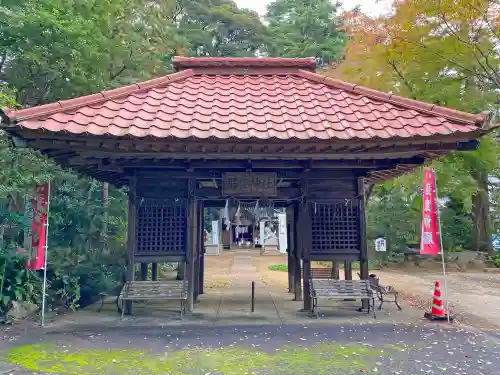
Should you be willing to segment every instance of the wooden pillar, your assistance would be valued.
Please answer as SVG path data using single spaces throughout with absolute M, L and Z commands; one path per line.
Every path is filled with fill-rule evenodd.
M 344 279 L 347 280 L 352 280 L 352 263 L 349 261 L 344 261 Z
M 131 180 L 129 188 L 128 205 L 128 217 L 127 240 L 127 268 L 126 281 L 135 281 L 135 262 L 134 255 L 135 257 L 136 237 L 136 180 L 135 176 Z M 125 301 L 125 314 L 132 314 L 132 300 L 128 301 Z
M 193 312 L 194 302 L 195 268 L 195 254 L 197 238 L 197 203 L 194 198 L 190 197 L 187 206 L 187 227 L 186 250 L 186 275 L 188 282 L 187 312 L 189 313 Z M 189 187 L 188 191 L 192 191 L 195 188 L 196 180 L 189 180 Z
M 358 199 L 359 231 L 360 260 L 360 273 L 361 279 L 368 279 L 369 274 L 368 265 L 368 254 L 366 234 L 366 219 L 365 214 L 364 177 L 358 177 L 357 192 Z M 369 305 L 369 300 L 365 299 L 366 300 L 362 300 L 362 308 L 367 309 Z
M 298 222 L 300 206 L 297 202 L 293 207 L 293 264 L 294 268 L 293 272 L 294 288 L 294 301 L 302 301 L 302 289 L 301 278 L 302 274 L 301 269 L 301 248 L 300 244 L 301 240 L 299 236 L 299 229 Z
M 311 293 L 309 281 L 311 276 L 311 248 L 312 244 L 311 237 L 311 219 L 308 207 L 308 203 L 301 203 L 299 211 L 299 231 L 301 239 L 301 252 L 303 263 L 303 311 L 310 311 L 312 308 Z
M 205 219 L 204 221 L 205 213 L 204 215 L 205 209 L 203 203 L 204 202 L 200 202 L 200 229 L 201 227 L 200 233 L 198 251 L 199 251 L 198 260 L 198 294 L 203 294 L 204 292 L 203 288 L 204 282 L 204 260 L 205 244 L 204 237 Z
M 194 254 L 195 263 L 194 272 L 194 284 L 193 288 L 194 292 L 194 300 L 196 300 L 199 294 L 199 288 L 200 266 L 200 262 L 202 241 L 203 231 L 202 222 L 203 212 L 202 201 L 198 201 L 196 206 L 196 216 L 197 214 L 196 223 L 197 223 L 196 230 L 196 240 Z
M 294 293 L 294 267 L 293 244 L 293 211 L 289 206 L 286 210 L 287 226 L 287 259 L 288 281 L 288 293 Z
M 287 250 L 287 260 L 288 280 L 288 292 L 293 294 L 294 290 L 294 279 L 293 275 L 294 269 L 294 260 L 292 250 L 290 247 Z
M 184 262 L 179 262 L 178 268 L 177 275 L 176 279 L 179 280 L 184 280 L 185 276 L 186 263 Z
M 332 262 L 332 275 L 333 279 L 338 280 L 340 279 L 340 266 L 338 262 Z
M 140 267 L 141 277 L 141 281 L 145 281 L 147 280 L 148 272 L 148 263 L 141 263 Z
M 199 294 L 204 294 L 204 264 L 205 254 L 204 256 L 205 251 L 204 244 L 203 246 L 202 253 L 200 259 L 199 281 Z
M 152 280 L 154 281 L 158 281 L 158 263 L 152 263 Z

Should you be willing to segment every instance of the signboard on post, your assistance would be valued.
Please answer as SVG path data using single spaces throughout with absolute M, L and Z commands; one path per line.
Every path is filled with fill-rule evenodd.
M 440 242 L 438 234 L 438 228 L 436 206 L 436 188 L 434 172 L 432 169 L 425 169 L 424 172 L 423 199 L 421 233 L 421 245 L 420 254 L 437 255 L 440 251 Z
M 277 195 L 277 177 L 276 173 L 262 172 L 250 172 L 246 173 L 234 172 L 227 172 L 223 174 L 223 180 L 222 191 L 223 195 L 232 196 L 261 197 L 272 197 Z
M 212 244 L 215 245 L 219 245 L 219 221 L 217 220 L 213 221 L 212 222 Z
M 380 252 L 386 252 L 386 240 L 383 238 L 377 238 L 375 241 L 375 251 Z

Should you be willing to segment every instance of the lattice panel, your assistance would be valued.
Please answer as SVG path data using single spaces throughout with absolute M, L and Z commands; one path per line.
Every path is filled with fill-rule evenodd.
M 136 235 L 136 255 L 183 255 L 186 251 L 186 211 L 187 201 L 184 199 L 154 199 L 140 198 L 137 200 Z
M 343 203 L 311 203 L 310 210 L 312 230 L 312 253 L 318 253 L 323 254 L 359 251 L 359 216 L 357 202 L 351 202 L 347 204 Z

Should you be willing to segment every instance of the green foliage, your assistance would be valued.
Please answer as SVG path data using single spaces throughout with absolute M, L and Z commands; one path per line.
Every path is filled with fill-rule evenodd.
M 93 0 L 89 1 L 35 0 L 12 1 L 6 0 L 0 7 L 0 107 L 31 106 L 87 94 L 170 72 L 170 59 L 175 53 L 196 56 L 253 56 L 267 49 L 267 30 L 256 13 L 238 8 L 231 0 L 196 1 L 174 0 L 145 2 L 141 0 Z M 99 293 L 113 287 L 122 280 L 126 259 L 127 202 L 124 190 L 110 188 L 108 200 L 104 207 L 101 197 L 102 185 L 96 181 L 60 168 L 34 150 L 13 148 L 2 131 L 0 135 L 0 160 L 3 167 L 0 171 L 0 251 L 10 254 L 6 249 L 22 247 L 28 222 L 24 216 L 25 197 L 36 186 L 50 180 L 52 185 L 49 220 L 49 251 L 47 273 L 49 281 L 48 302 L 52 308 L 74 308 L 92 301 Z M 26 282 L 23 257 L 18 255 L 0 263 L 0 276 L 4 282 L 5 301 L 29 299 L 39 304 L 40 274 L 31 272 L 30 284 Z M 16 280 L 27 287 L 33 283 L 33 293 L 19 292 Z M 5 311 L 7 302 L 0 307 Z
M 163 65 L 159 63 L 162 51 L 156 51 L 154 46 L 159 43 L 165 43 L 168 47 L 167 40 L 157 40 L 154 34 L 150 36 L 145 4 L 138 0 L 94 0 L 90 1 L 38 0 L 27 0 L 20 2 L 10 2 L 0 7 L 0 79 L 16 90 L 17 101 L 25 105 L 35 105 L 85 94 L 137 79 L 146 77 Z
M 25 260 L 25 256 L 17 253 L 12 249 L 0 249 L 0 316 L 4 315 L 11 305 L 12 301 L 23 301 L 38 302 L 42 295 L 41 284 L 41 280 L 36 273 L 26 270 L 24 264 Z
M 494 2 L 489 0 L 458 1 L 444 0 L 395 1 L 393 13 L 382 18 L 371 18 L 357 11 L 349 12 L 346 18 L 351 38 L 348 45 L 346 58 L 333 75 L 349 81 L 418 100 L 473 113 L 488 110 L 498 114 L 498 73 L 500 66 L 498 30 L 498 18 L 496 13 L 488 10 L 494 9 Z M 494 134 L 482 138 L 479 150 L 472 152 L 457 152 L 430 165 L 436 170 L 439 196 L 448 200 L 447 206 L 442 209 L 443 241 L 446 251 L 464 247 L 471 250 L 491 251 L 491 233 L 490 214 L 499 211 L 491 211 L 489 205 L 493 198 L 493 206 L 498 207 L 496 195 L 488 196 L 489 177 L 498 173 L 499 143 Z M 404 247 L 405 238 L 414 242 L 419 237 L 421 200 L 419 193 L 422 182 L 422 171 L 419 167 L 414 173 L 383 185 L 400 191 L 397 199 L 399 208 L 394 206 L 395 202 L 387 199 L 385 190 L 374 189 L 368 211 L 368 229 L 372 236 L 383 235 L 390 238 L 389 245 L 390 250 L 398 250 Z
M 243 57 L 254 56 L 258 52 L 262 53 L 267 49 L 267 30 L 255 12 L 245 9 L 239 9 L 232 0 L 178 0 L 173 15 L 173 21 L 178 27 L 177 31 L 182 40 L 184 53 L 191 56 L 224 56 Z
M 272 40 L 270 53 L 274 56 L 285 57 L 315 57 L 319 66 L 326 67 L 342 58 L 347 37 L 340 29 L 341 21 L 337 14 L 339 5 L 328 0 L 277 0 L 269 5 L 266 18 L 269 23 L 269 27 Z
M 270 270 L 273 271 L 282 271 L 287 272 L 288 270 L 288 265 L 286 264 L 274 264 L 276 265 L 271 265 L 267 268 Z

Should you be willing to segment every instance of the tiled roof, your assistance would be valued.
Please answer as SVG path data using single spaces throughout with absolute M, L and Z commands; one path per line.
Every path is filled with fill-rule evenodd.
M 376 91 L 326 77 L 313 72 L 314 59 L 250 58 L 175 58 L 174 65 L 179 72 L 149 81 L 91 95 L 18 111 L 4 110 L 4 122 L 27 129 L 82 134 L 139 137 L 173 138 L 260 139 L 340 140 L 427 137 L 466 133 L 480 133 L 488 118 L 487 114 L 473 115 Z

